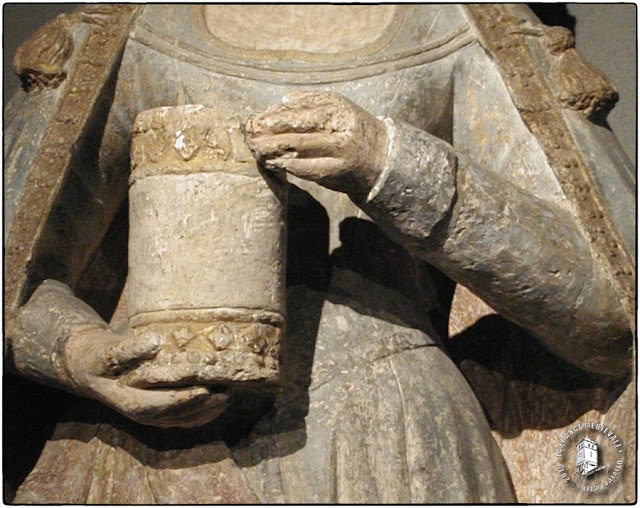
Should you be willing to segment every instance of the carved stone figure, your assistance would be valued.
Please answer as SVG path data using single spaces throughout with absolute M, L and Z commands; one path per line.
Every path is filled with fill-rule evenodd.
M 69 406 L 12 499 L 21 503 L 331 503 L 571 502 L 588 499 L 559 485 L 550 452 L 526 461 L 518 448 L 554 448 L 554 431 L 595 410 L 616 423 L 629 451 L 634 449 L 633 345 L 635 258 L 634 187 L 630 165 L 603 122 L 618 95 L 609 80 L 580 59 L 568 31 L 543 26 L 522 6 L 493 5 L 267 6 L 89 5 L 42 28 L 16 55 L 15 66 L 25 86 L 6 107 L 5 158 L 5 357 L 21 375 L 72 394 L 63 399 Z M 455 282 L 465 285 L 512 324 L 478 325 L 449 341 L 447 329 Z M 628 456 L 626 476 L 599 499 L 633 502 L 635 464 Z M 576 398 L 572 382 L 587 388 Z M 520 351 L 520 362 L 504 369 Z

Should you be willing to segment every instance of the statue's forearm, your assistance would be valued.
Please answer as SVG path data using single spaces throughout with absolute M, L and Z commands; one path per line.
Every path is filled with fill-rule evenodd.
M 106 324 L 95 311 L 79 299 L 75 298 L 67 286 L 56 281 L 47 280 L 36 290 L 31 298 L 20 310 L 9 326 L 7 340 L 10 340 L 10 356 L 15 367 L 20 373 L 40 383 L 74 391 L 73 383 L 65 368 L 63 354 L 66 343 L 73 332 L 77 332 L 90 328 L 106 328 Z
M 474 291 L 507 318 L 528 329 L 547 343 L 551 349 L 568 360 L 592 371 L 616 375 L 626 373 L 630 356 L 630 336 L 622 310 L 602 268 L 593 260 L 590 248 L 570 212 L 533 197 L 508 183 L 498 180 L 495 174 L 473 164 L 441 140 L 405 124 L 389 127 L 392 133 L 388 164 L 379 182 L 361 207 L 383 227 L 391 237 L 405 244 L 420 256 Z

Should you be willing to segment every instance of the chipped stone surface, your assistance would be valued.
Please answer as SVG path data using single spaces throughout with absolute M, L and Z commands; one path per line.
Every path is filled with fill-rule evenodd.
M 140 387 L 155 387 L 180 385 L 234 383 L 261 380 L 271 383 L 277 382 L 279 369 L 279 353 L 283 330 L 283 324 L 274 325 L 269 323 L 236 321 L 231 319 L 245 316 L 234 316 L 226 320 L 206 316 L 206 320 L 200 322 L 188 321 L 179 321 L 185 317 L 184 312 L 176 312 L 170 322 L 139 325 L 134 329 L 134 333 L 140 336 L 151 334 L 163 338 L 163 347 L 151 362 L 146 362 L 122 379 L 129 384 Z
M 97 171 L 95 138 L 86 133 L 103 128 L 106 114 L 105 108 L 113 91 L 112 73 L 118 66 L 126 37 L 139 10 L 136 6 L 112 5 L 103 10 L 102 27 L 89 22 L 88 35 L 85 27 L 77 26 L 75 30 L 82 43 L 67 64 L 73 75 L 57 89 L 27 94 L 18 91 L 14 100 L 16 119 L 9 123 L 17 127 L 18 140 L 5 147 L 5 159 L 13 169 L 14 176 L 6 183 L 16 200 L 9 208 L 10 224 L 4 223 L 9 235 L 5 239 L 6 254 L 5 309 L 11 316 L 43 279 L 55 277 L 72 286 L 76 283 L 89 255 L 99 244 L 116 212 L 123 195 L 124 187 L 115 185 Z M 20 105 L 26 106 L 37 127 L 34 143 L 24 137 L 30 129 L 20 128 Z M 81 150 L 91 162 L 79 163 Z M 73 230 L 72 238 L 62 238 L 68 231 L 62 224 Z M 58 203 L 62 199 L 70 209 Z M 70 211 L 83 214 L 81 219 Z M 29 94 L 41 94 L 33 98 Z
M 513 502 L 514 498 L 507 471 L 477 400 L 453 364 L 425 332 L 403 321 L 420 320 L 418 309 L 410 299 L 367 280 L 353 272 L 338 270 L 328 294 L 297 286 L 289 290 L 289 332 L 286 338 L 282 389 L 277 396 L 274 409 L 257 423 L 252 433 L 232 447 L 217 437 L 232 420 L 187 432 L 138 427 L 102 410 L 99 425 L 84 423 L 82 418 L 59 426 L 37 464 L 17 494 L 16 502 L 48 503 L 69 500 L 80 503 L 309 503 Z M 388 321 L 383 309 L 397 309 L 404 318 L 394 323 Z M 68 466 L 59 468 L 60 459 Z
M 233 59 L 206 33 L 203 6 L 147 5 L 129 32 L 137 8 L 98 5 L 86 8 L 66 70 L 75 70 L 56 88 L 11 104 L 14 113 L 27 104 L 29 117 L 11 122 L 9 172 L 18 176 L 10 218 L 16 217 L 7 245 L 7 302 L 14 313 L 43 279 L 53 278 L 69 284 L 78 296 L 93 290 L 93 306 L 118 299 L 124 280 L 110 253 L 126 251 L 122 234 L 127 222 L 112 221 L 117 210 L 124 210 L 130 148 L 134 157 L 133 188 L 165 181 L 132 201 L 158 193 L 175 206 L 166 217 L 184 220 L 189 209 L 199 211 L 198 220 L 170 230 L 178 237 L 205 222 L 211 209 L 217 218 L 240 215 L 258 194 L 252 186 L 237 200 L 229 198 L 236 183 L 255 179 L 255 165 L 239 140 L 240 130 L 142 121 L 131 134 L 138 113 L 166 105 L 201 104 L 238 125 L 300 87 L 340 94 L 373 116 L 389 117 L 418 140 L 432 133 L 467 155 L 455 172 L 428 173 L 441 184 L 432 190 L 421 180 L 412 157 L 440 143 L 404 147 L 400 171 L 411 185 L 393 182 L 380 195 L 383 214 L 358 211 L 345 195 L 297 181 L 297 236 L 288 255 L 295 282 L 320 285 L 321 292 L 289 287 L 288 333 L 282 335 L 284 282 L 279 293 L 267 282 L 282 276 L 262 273 L 263 290 L 250 295 L 233 277 L 278 257 L 268 249 L 248 263 L 233 264 L 238 241 L 219 238 L 215 246 L 229 263 L 214 291 L 206 271 L 177 270 L 174 289 L 163 277 L 138 277 L 119 322 L 130 318 L 140 344 L 157 344 L 150 334 L 159 334 L 167 342 L 157 361 L 179 361 L 184 370 L 175 378 L 148 362 L 137 370 L 158 386 L 221 379 L 201 368 L 228 353 L 227 370 L 271 376 L 268 359 L 279 355 L 282 388 L 269 415 L 269 401 L 231 393 L 226 411 L 214 422 L 197 429 L 165 430 L 132 424 L 95 402 L 60 426 L 14 498 L 17 502 L 180 503 L 329 502 L 593 502 L 554 484 L 547 453 L 539 454 L 559 429 L 585 417 L 606 419 L 612 427 L 624 429 L 628 450 L 635 450 L 635 387 L 626 380 L 586 374 L 552 354 L 527 333 L 497 326 L 495 316 L 485 316 L 446 344 L 455 364 L 441 350 L 452 283 L 399 246 L 388 248 L 386 237 L 367 220 L 400 219 L 403 231 L 427 238 L 428 248 L 418 253 L 471 287 L 501 313 L 537 332 L 567 357 L 582 351 L 575 341 L 586 339 L 588 348 L 603 353 L 585 366 L 598 371 L 610 360 L 627 362 L 626 342 L 613 340 L 625 326 L 617 300 L 633 315 L 633 267 L 627 262 L 634 233 L 615 235 L 615 226 L 633 232 L 628 187 L 607 179 L 627 162 L 618 159 L 613 139 L 544 88 L 560 66 L 543 56 L 543 38 L 505 30 L 512 6 L 415 5 L 384 9 L 385 30 L 362 29 L 371 44 L 346 53 L 330 42 L 292 58 L 279 58 L 288 47 L 269 41 L 258 48 L 234 46 Z M 150 260 L 165 254 L 139 232 L 133 234 L 132 272 L 154 268 Z M 420 210 L 419 198 L 404 208 L 399 196 L 409 188 L 432 196 L 438 211 L 423 221 L 403 212 Z M 628 473 L 608 501 L 635 501 L 635 475 Z M 57 372 L 32 361 L 26 375 L 41 379 Z M 171 177 L 179 175 L 192 192 L 177 193 Z M 186 256 L 184 247 L 170 252 L 178 268 Z M 242 16 L 231 15 L 241 26 L 227 26 L 227 35 L 243 31 Z M 597 106 L 598 97 L 584 96 L 575 105 Z M 261 216 L 245 222 L 242 231 L 264 224 Z M 261 312 L 237 302 L 251 295 Z M 21 134 L 28 123 L 38 124 L 29 140 Z M 159 207 L 134 208 L 139 218 Z M 106 71 L 95 81 L 95 61 Z M 209 267 L 206 248 L 198 262 Z M 147 294 L 141 281 L 156 284 Z M 281 295 L 265 304 L 264 296 Z
M 278 378 L 279 344 L 284 327 L 286 184 L 260 172 L 244 141 L 239 120 L 218 110 L 197 105 L 189 105 L 173 108 L 163 107 L 138 114 L 133 130 L 130 199 L 129 262 L 127 303 L 132 333 L 137 336 L 152 334 L 161 338 L 164 347 L 157 356 L 127 377 L 127 382 L 135 386 L 237 382 L 263 380 L 273 383 Z

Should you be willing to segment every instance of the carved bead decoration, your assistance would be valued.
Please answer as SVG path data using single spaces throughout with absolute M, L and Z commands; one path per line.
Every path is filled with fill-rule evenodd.
M 283 332 L 282 326 L 270 323 L 222 321 L 204 322 L 177 321 L 166 323 L 154 323 L 136 327 L 134 332 L 138 335 L 153 333 L 163 338 L 164 344 L 156 358 L 132 372 L 127 378 L 127 382 L 135 386 L 146 387 L 155 387 L 194 382 L 209 384 L 252 381 L 258 379 L 263 383 L 274 383 L 277 379 L 279 367 L 278 351 Z

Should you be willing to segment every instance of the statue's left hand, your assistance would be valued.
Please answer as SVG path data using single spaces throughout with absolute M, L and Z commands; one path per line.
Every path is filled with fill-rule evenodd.
M 245 126 L 247 142 L 254 155 L 267 169 L 274 170 L 282 169 L 299 177 L 314 181 L 328 188 L 356 195 L 366 195 L 375 184 L 385 164 L 387 152 L 388 136 L 384 123 L 338 93 L 311 91 L 298 91 L 289 94 L 282 99 L 282 104 L 277 105 L 249 119 Z
M 66 344 L 64 351 L 64 364 L 76 391 L 81 394 L 99 400 L 126 416 L 139 423 L 161 427 L 195 427 L 211 421 L 225 410 L 228 396 L 222 393 L 211 393 L 208 388 L 201 386 L 165 389 L 142 389 L 129 386 L 123 382 L 122 376 L 133 369 L 143 360 L 153 358 L 159 350 L 162 344 L 158 338 L 152 335 L 140 337 L 118 335 L 105 328 L 92 328 L 73 333 Z

